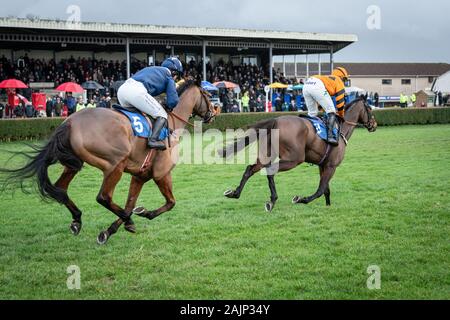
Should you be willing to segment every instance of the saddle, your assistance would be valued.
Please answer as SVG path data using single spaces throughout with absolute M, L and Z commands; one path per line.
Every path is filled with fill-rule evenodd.
M 316 131 L 316 134 L 324 141 L 328 143 L 327 131 L 327 127 L 326 122 L 327 124 L 328 118 L 326 114 L 325 114 L 321 117 L 312 117 L 308 115 L 307 115 L 302 114 L 298 116 L 307 120 L 311 122 Z M 341 127 L 342 122 L 338 116 L 338 128 L 333 129 L 333 135 L 338 141 L 340 137 Z
M 122 106 L 115 103 L 112 107 L 115 111 L 122 114 L 128 118 L 132 127 L 134 135 L 137 137 L 148 139 L 149 136 L 151 136 L 152 130 L 155 120 L 155 119 L 144 114 L 136 108 L 132 107 L 131 108 Z M 161 132 L 159 137 L 159 141 L 162 141 L 168 139 L 171 133 L 168 128 L 164 128 Z

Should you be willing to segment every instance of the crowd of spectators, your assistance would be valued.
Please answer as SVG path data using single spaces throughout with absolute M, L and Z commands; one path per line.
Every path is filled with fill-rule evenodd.
M 57 62 L 53 59 L 48 60 L 30 58 L 26 54 L 13 63 L 3 55 L 0 59 L 0 81 L 9 78 L 15 78 L 28 84 L 34 82 L 53 82 L 55 87 L 65 82 L 75 82 L 81 84 L 87 81 L 96 81 L 107 89 L 101 93 L 95 92 L 93 102 L 89 101 L 85 106 L 99 106 L 110 105 L 110 101 L 115 92 L 113 84 L 117 81 L 122 81 L 126 79 L 126 61 L 111 61 L 89 58 L 75 58 L 63 59 Z M 227 81 L 239 84 L 241 97 L 248 97 L 244 111 L 257 112 L 265 112 L 265 96 L 264 87 L 269 84 L 269 66 L 266 67 L 246 64 L 240 65 L 235 65 L 230 61 L 219 60 L 216 65 L 207 64 L 207 78 L 209 82 Z M 64 100 L 55 96 L 49 98 L 53 107 L 46 107 L 45 115 L 63 115 L 66 107 L 68 115 L 83 108 L 77 105 L 77 101 L 73 101 L 70 97 Z M 237 94 L 232 90 L 221 90 L 219 97 L 222 103 L 224 112 L 236 112 L 241 111 L 242 107 L 239 103 Z M 192 60 L 185 64 L 185 76 L 202 76 L 203 63 Z M 133 59 L 131 67 L 132 74 L 148 66 L 146 62 Z M 280 70 L 274 70 L 274 81 L 292 85 L 293 81 L 284 78 Z M 10 116 L 24 117 L 28 114 L 25 112 L 27 105 L 16 107 L 14 112 L 9 112 Z
M 108 88 L 112 88 L 114 81 L 121 81 L 126 79 L 126 61 L 114 61 L 100 60 L 89 58 L 81 58 L 75 59 L 73 56 L 68 59 L 63 59 L 57 62 L 53 59 L 48 60 L 42 59 L 31 59 L 26 55 L 21 57 L 14 63 L 3 55 L 0 59 L 0 81 L 10 78 L 15 78 L 25 83 L 38 82 L 53 82 L 57 86 L 62 83 L 67 82 L 75 82 L 81 84 L 87 81 L 95 81 Z M 133 59 L 131 68 L 133 73 L 145 67 L 146 63 Z

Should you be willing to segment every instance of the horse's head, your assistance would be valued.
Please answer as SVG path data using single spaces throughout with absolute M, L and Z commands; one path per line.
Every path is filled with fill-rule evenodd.
M 349 113 L 353 112 L 357 113 L 357 124 L 363 125 L 370 132 L 376 132 L 378 125 L 374 115 L 372 109 L 369 105 L 366 98 L 363 97 L 356 100 L 349 104 L 346 108 L 346 113 Z
M 191 79 L 186 81 L 179 89 L 179 93 L 180 97 L 189 94 L 193 95 L 194 102 L 194 106 L 192 112 L 192 116 L 198 116 L 202 118 L 204 123 L 208 124 L 214 121 L 216 114 L 214 107 L 210 100 L 210 94 L 204 90 L 201 86 L 201 80 L 195 80 L 197 81 Z

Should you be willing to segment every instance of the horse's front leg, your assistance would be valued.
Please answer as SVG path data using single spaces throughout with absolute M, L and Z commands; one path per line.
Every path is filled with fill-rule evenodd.
M 292 202 L 295 204 L 308 204 L 326 194 L 326 199 L 327 205 L 331 205 L 329 184 L 337 168 L 333 166 L 331 167 L 325 167 L 321 169 L 321 178 L 319 187 L 316 193 L 309 197 L 303 198 L 299 196 L 294 197 Z
M 133 210 L 133 213 L 139 216 L 147 218 L 150 220 L 152 220 L 156 218 L 162 214 L 171 210 L 175 207 L 176 203 L 173 193 L 173 189 L 172 178 L 171 173 L 170 173 L 160 180 L 155 181 L 160 191 L 166 200 L 166 204 L 160 208 L 154 211 L 148 211 L 142 207 L 137 208 Z
M 140 194 L 144 185 L 147 181 L 134 176 L 133 176 L 131 180 L 128 197 L 125 209 L 125 214 L 131 216 L 135 207 Z M 118 219 L 118 220 L 114 222 L 108 230 L 110 236 L 116 233 L 124 222 L 122 219 Z M 134 222 L 130 217 L 125 223 L 125 230 L 131 233 L 136 233 L 136 228 Z

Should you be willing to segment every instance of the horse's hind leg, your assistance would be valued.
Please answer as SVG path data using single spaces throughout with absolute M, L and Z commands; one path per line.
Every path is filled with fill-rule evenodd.
M 231 190 L 226 191 L 224 194 L 226 197 L 234 199 L 239 199 L 244 188 L 249 179 L 263 168 L 263 166 L 259 160 L 258 161 L 255 165 L 248 166 L 244 174 L 240 184 L 238 188 L 235 191 Z
M 122 176 L 124 170 L 126 166 L 126 159 L 118 165 L 109 173 L 105 176 L 102 187 L 97 198 L 97 202 L 113 213 L 126 223 L 130 220 L 131 214 L 127 214 L 124 209 L 119 206 L 113 202 L 113 197 L 114 191 Z M 105 244 L 110 237 L 114 234 L 109 232 L 112 230 L 106 230 L 108 231 L 101 232 L 97 239 L 99 244 Z M 113 230 L 116 232 L 117 232 L 117 230 Z
M 268 178 L 269 186 L 271 193 L 271 199 L 270 201 L 266 203 L 265 208 L 267 212 L 272 212 L 273 209 L 278 199 L 275 182 L 274 175 L 269 175 Z
M 77 235 L 81 232 L 82 224 L 81 216 L 82 218 L 82 213 L 70 198 L 66 198 L 68 199 L 67 203 L 63 203 L 71 213 L 73 218 L 72 223 L 70 227 L 71 232 L 75 235 Z M 73 180 L 76 175 L 79 171 L 78 171 L 65 167 L 63 172 L 61 176 L 55 184 L 55 187 L 59 188 L 63 190 L 67 193 L 69 185 Z
M 273 166 L 268 169 L 272 174 L 268 176 L 269 187 L 271 192 L 271 199 L 270 201 L 266 203 L 265 208 L 267 212 L 272 212 L 278 199 L 277 191 L 276 190 L 275 177 L 275 173 L 279 172 L 283 172 L 291 170 L 297 166 L 298 166 L 298 162 L 289 161 L 285 161 L 283 160 L 274 166 Z M 272 172 L 275 171 L 277 172 Z
M 156 218 L 162 214 L 171 210 L 175 207 L 176 203 L 175 198 L 173 194 L 173 190 L 172 177 L 170 173 L 160 180 L 155 181 L 159 188 L 167 203 L 162 207 L 154 211 L 148 211 L 144 208 L 136 208 L 133 212 L 139 216 L 147 218 L 150 220 L 152 220 Z

